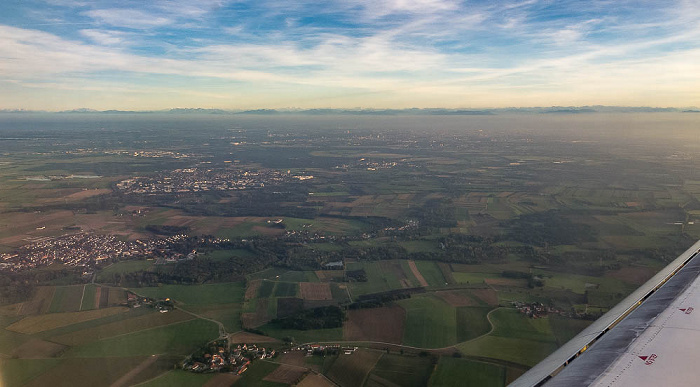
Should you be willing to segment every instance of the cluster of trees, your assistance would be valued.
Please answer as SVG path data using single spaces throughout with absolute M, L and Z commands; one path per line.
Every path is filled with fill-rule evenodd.
M 253 259 L 234 255 L 224 260 L 215 260 L 203 258 L 180 262 L 169 265 L 159 265 L 153 269 L 124 273 L 114 273 L 111 278 L 107 278 L 107 282 L 123 286 L 154 286 L 160 283 L 169 284 L 195 284 L 209 282 L 239 281 L 244 279 L 246 274 L 262 270 L 272 265 L 280 263 L 285 254 L 284 246 L 279 243 L 273 243 L 263 239 L 253 240 L 244 243 L 238 242 L 222 243 L 216 248 L 227 249 L 235 248 L 247 250 L 257 258 Z M 184 253 L 191 251 L 195 248 L 206 247 L 206 239 L 191 237 L 181 241 L 173 248 Z
M 191 229 L 187 226 L 183 226 L 161 225 L 150 224 L 145 227 L 145 230 L 155 234 L 162 235 L 171 236 L 179 234 L 186 234 Z
M 585 241 L 593 241 L 593 229 L 587 225 L 573 223 L 559 211 L 553 210 L 549 211 L 541 212 L 523 215 L 502 225 L 507 228 L 507 237 L 510 239 L 535 246 L 544 247 L 551 245 L 570 245 Z
M 367 278 L 366 271 L 363 269 L 360 269 L 356 270 L 349 270 L 345 272 L 345 277 L 346 281 L 353 282 L 367 282 Z
M 339 306 L 328 306 L 300 311 L 292 315 L 282 318 L 275 319 L 270 322 L 277 325 L 284 329 L 308 330 L 334 328 L 341 327 L 345 318 L 345 312 Z
M 18 272 L 0 272 L 0 305 L 17 303 L 29 300 L 33 295 L 35 291 L 35 287 L 52 281 L 66 284 L 83 283 L 88 280 L 81 276 L 82 271 L 78 269 L 69 267 L 65 267 L 60 269 L 40 269 Z
M 417 207 L 413 207 L 407 212 L 407 217 L 418 220 L 422 228 L 451 228 L 457 226 L 457 221 L 455 215 L 454 207 L 450 203 L 448 199 L 431 199 L 424 202 L 422 206 Z

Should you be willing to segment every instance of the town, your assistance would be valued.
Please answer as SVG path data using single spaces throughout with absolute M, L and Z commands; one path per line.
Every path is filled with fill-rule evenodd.
M 234 349 L 227 338 L 211 342 L 206 348 L 201 349 L 193 354 L 183 361 L 182 368 L 193 372 L 231 372 L 239 375 L 245 372 L 253 360 L 260 359 L 273 358 L 277 354 L 275 350 L 263 347 L 259 347 L 255 344 L 238 344 Z
M 125 259 L 156 258 L 158 263 L 170 263 L 194 258 L 196 251 L 180 252 L 175 247 L 185 241 L 189 237 L 181 234 L 162 238 L 139 239 L 132 241 L 123 241 L 112 235 L 105 235 L 88 232 L 64 235 L 57 237 L 48 237 L 36 238 L 32 243 L 22 246 L 12 253 L 0 253 L 0 270 L 15 272 L 49 265 L 53 263 L 59 263 L 74 267 L 83 267 L 84 275 L 91 275 L 96 266 Z M 210 237 L 202 237 L 199 242 L 215 245 L 229 240 Z
M 232 169 L 208 169 L 192 168 L 178 169 L 151 177 L 136 177 L 124 180 L 116 184 L 117 189 L 127 194 L 157 194 L 240 190 L 266 187 L 264 185 L 276 185 L 313 179 L 312 175 L 294 175 L 290 171 L 284 172 L 266 169 L 257 171 Z

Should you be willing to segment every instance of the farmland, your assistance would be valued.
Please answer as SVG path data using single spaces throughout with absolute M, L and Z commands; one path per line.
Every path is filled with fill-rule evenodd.
M 350 356 L 339 356 L 335 361 L 328 372 L 327 376 L 336 383 L 342 387 L 350 387 L 363 385 L 369 373 L 374 367 L 382 355 L 379 351 L 361 350 Z
M 476 386 L 496 386 L 505 384 L 505 368 L 490 364 L 456 358 L 441 357 L 436 370 L 430 380 L 429 386 Z
M 192 320 L 155 328 L 144 331 L 137 331 L 117 337 L 109 337 L 71 348 L 64 356 L 71 357 L 90 357 L 125 356 L 133 356 L 161 354 L 186 355 L 202 344 L 218 337 L 218 330 L 215 324 L 209 321 L 201 320 Z
M 403 344 L 417 347 L 436 348 L 445 347 L 456 343 L 456 310 L 440 299 L 432 296 L 421 296 L 397 302 L 399 305 L 406 310 L 406 320 L 404 330 Z
M 150 288 L 142 288 L 134 289 L 138 294 L 154 298 L 170 298 L 185 305 L 201 305 L 220 304 L 236 302 L 242 302 L 245 288 L 239 283 L 222 283 L 220 284 L 210 284 L 194 286 L 174 285 L 165 285 L 160 287 Z
M 700 171 L 691 145 L 696 139 L 697 117 L 665 115 L 674 125 L 658 124 L 660 115 L 638 116 L 508 114 L 479 117 L 377 116 L 328 117 L 224 115 L 210 118 L 176 115 L 172 118 L 136 117 L 127 126 L 118 115 L 32 117 L 0 114 L 0 131 L 13 141 L 0 142 L 0 255 L 11 270 L 3 271 L 0 286 L 0 366 L 7 385 L 41 385 L 64 378 L 67 384 L 80 378 L 95 385 L 108 385 L 124 378 L 147 386 L 225 384 L 237 379 L 236 385 L 281 385 L 302 378 L 301 385 L 328 385 L 327 377 L 340 385 L 503 385 L 570 339 L 700 237 Z M 326 342 L 360 347 L 353 353 L 273 358 L 254 363 L 241 377 L 198 375 L 172 368 L 185 357 L 222 333 L 285 351 L 288 339 L 296 344 Z M 345 317 L 340 327 L 315 330 L 285 329 L 276 320 L 330 306 L 339 306 Z M 84 234 L 111 240 L 105 246 L 95 243 L 78 248 L 62 239 Z M 548 313 L 527 318 L 520 303 L 540 303 L 552 308 Z M 623 138 L 600 126 L 602 121 L 629 131 Z M 134 244 L 116 254 L 112 248 L 127 242 Z M 131 191 L 123 188 L 127 181 L 138 182 Z M 237 189 L 215 188 L 223 181 Z M 139 193 L 138 183 L 153 190 Z M 661 126 L 667 137 L 654 136 Z M 102 372 L 113 361 L 114 372 Z
M 403 308 L 396 306 L 379 308 L 354 310 L 348 311 L 348 317 L 344 326 L 343 339 L 347 341 L 374 341 L 401 344 L 403 337 L 403 328 L 406 312 Z

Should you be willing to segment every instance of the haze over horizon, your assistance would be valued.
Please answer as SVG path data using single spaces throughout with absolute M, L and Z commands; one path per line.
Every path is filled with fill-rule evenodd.
M 514 106 L 575 106 L 598 105 L 679 107 L 700 106 L 700 4 L 692 1 L 651 2 L 603 1 L 578 2 L 574 1 L 537 1 L 469 2 L 445 0 L 356 0 L 320 3 L 305 1 L 154 1 L 147 4 L 131 1 L 32 0 L 3 2 L 0 7 L 0 109 L 63 110 L 83 107 L 100 110 L 156 110 L 181 106 L 226 109 L 285 108 L 494 108 Z

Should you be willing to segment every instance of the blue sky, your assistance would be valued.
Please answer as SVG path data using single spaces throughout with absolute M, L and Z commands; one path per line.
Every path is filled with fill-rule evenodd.
M 559 1 L 347 0 L 342 1 L 212 0 L 97 1 L 69 0 L 3 0 L 0 5 L 0 107 L 55 110 L 78 108 L 147 110 L 176 107 L 196 107 L 233 109 L 314 107 L 371 108 L 442 107 L 468 108 L 563 105 L 700 106 L 700 1 L 563 0 Z

